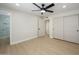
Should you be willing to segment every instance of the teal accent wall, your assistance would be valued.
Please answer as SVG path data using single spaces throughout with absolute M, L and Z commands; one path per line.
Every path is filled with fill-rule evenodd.
M 7 37 L 5 38 L 10 37 L 10 16 L 6 15 L 0 15 L 0 38 Z

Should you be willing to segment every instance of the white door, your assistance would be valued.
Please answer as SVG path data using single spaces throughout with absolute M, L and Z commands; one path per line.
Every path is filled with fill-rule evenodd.
M 54 38 L 63 39 L 63 17 L 58 17 L 53 19 L 55 20 L 53 21 L 54 25 Z
M 64 40 L 66 40 L 72 42 L 79 43 L 79 29 L 78 28 L 79 26 L 78 21 L 79 23 L 78 15 L 72 15 L 74 16 L 70 16 L 64 17 Z
M 46 24 L 46 29 L 45 27 L 46 31 L 46 34 L 49 35 L 49 21 L 47 19 Z
M 43 19 L 39 18 L 38 21 L 38 37 L 46 35 L 45 34 L 45 21 Z

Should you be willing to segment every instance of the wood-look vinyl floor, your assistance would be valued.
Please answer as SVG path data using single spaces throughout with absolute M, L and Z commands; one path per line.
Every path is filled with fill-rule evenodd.
M 0 54 L 9 54 L 7 55 L 14 54 L 18 54 L 16 55 L 20 54 L 24 55 L 22 54 L 27 55 L 69 55 L 76 54 L 74 55 L 79 54 L 79 45 L 77 44 L 71 43 L 64 41 L 56 39 L 50 39 L 50 38 L 46 36 L 44 37 L 36 38 L 31 40 L 25 41 L 21 43 L 15 45 L 9 46 L 4 47 L 0 48 Z

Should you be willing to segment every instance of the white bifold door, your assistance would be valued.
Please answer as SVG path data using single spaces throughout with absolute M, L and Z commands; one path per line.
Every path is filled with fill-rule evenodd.
M 72 42 L 79 43 L 79 15 L 71 15 L 71 16 L 57 17 L 56 16 L 53 20 L 54 25 L 53 23 L 54 26 L 53 29 L 54 27 L 53 31 L 54 31 L 53 35 L 54 33 L 54 38 L 56 38 L 68 41 Z
M 79 43 L 79 16 L 77 15 L 71 15 L 73 16 L 68 16 L 64 17 L 64 40 L 70 41 L 71 42 Z

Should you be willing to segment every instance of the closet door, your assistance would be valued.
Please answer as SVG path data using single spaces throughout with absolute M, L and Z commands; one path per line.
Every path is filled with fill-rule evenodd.
M 53 19 L 55 20 L 53 21 L 54 25 L 54 38 L 63 39 L 63 17 L 58 17 Z
M 78 20 L 78 15 L 72 15 L 74 16 L 70 16 L 64 17 L 64 40 L 66 40 L 72 42 L 79 43 L 79 35 L 78 22 L 79 18 Z

